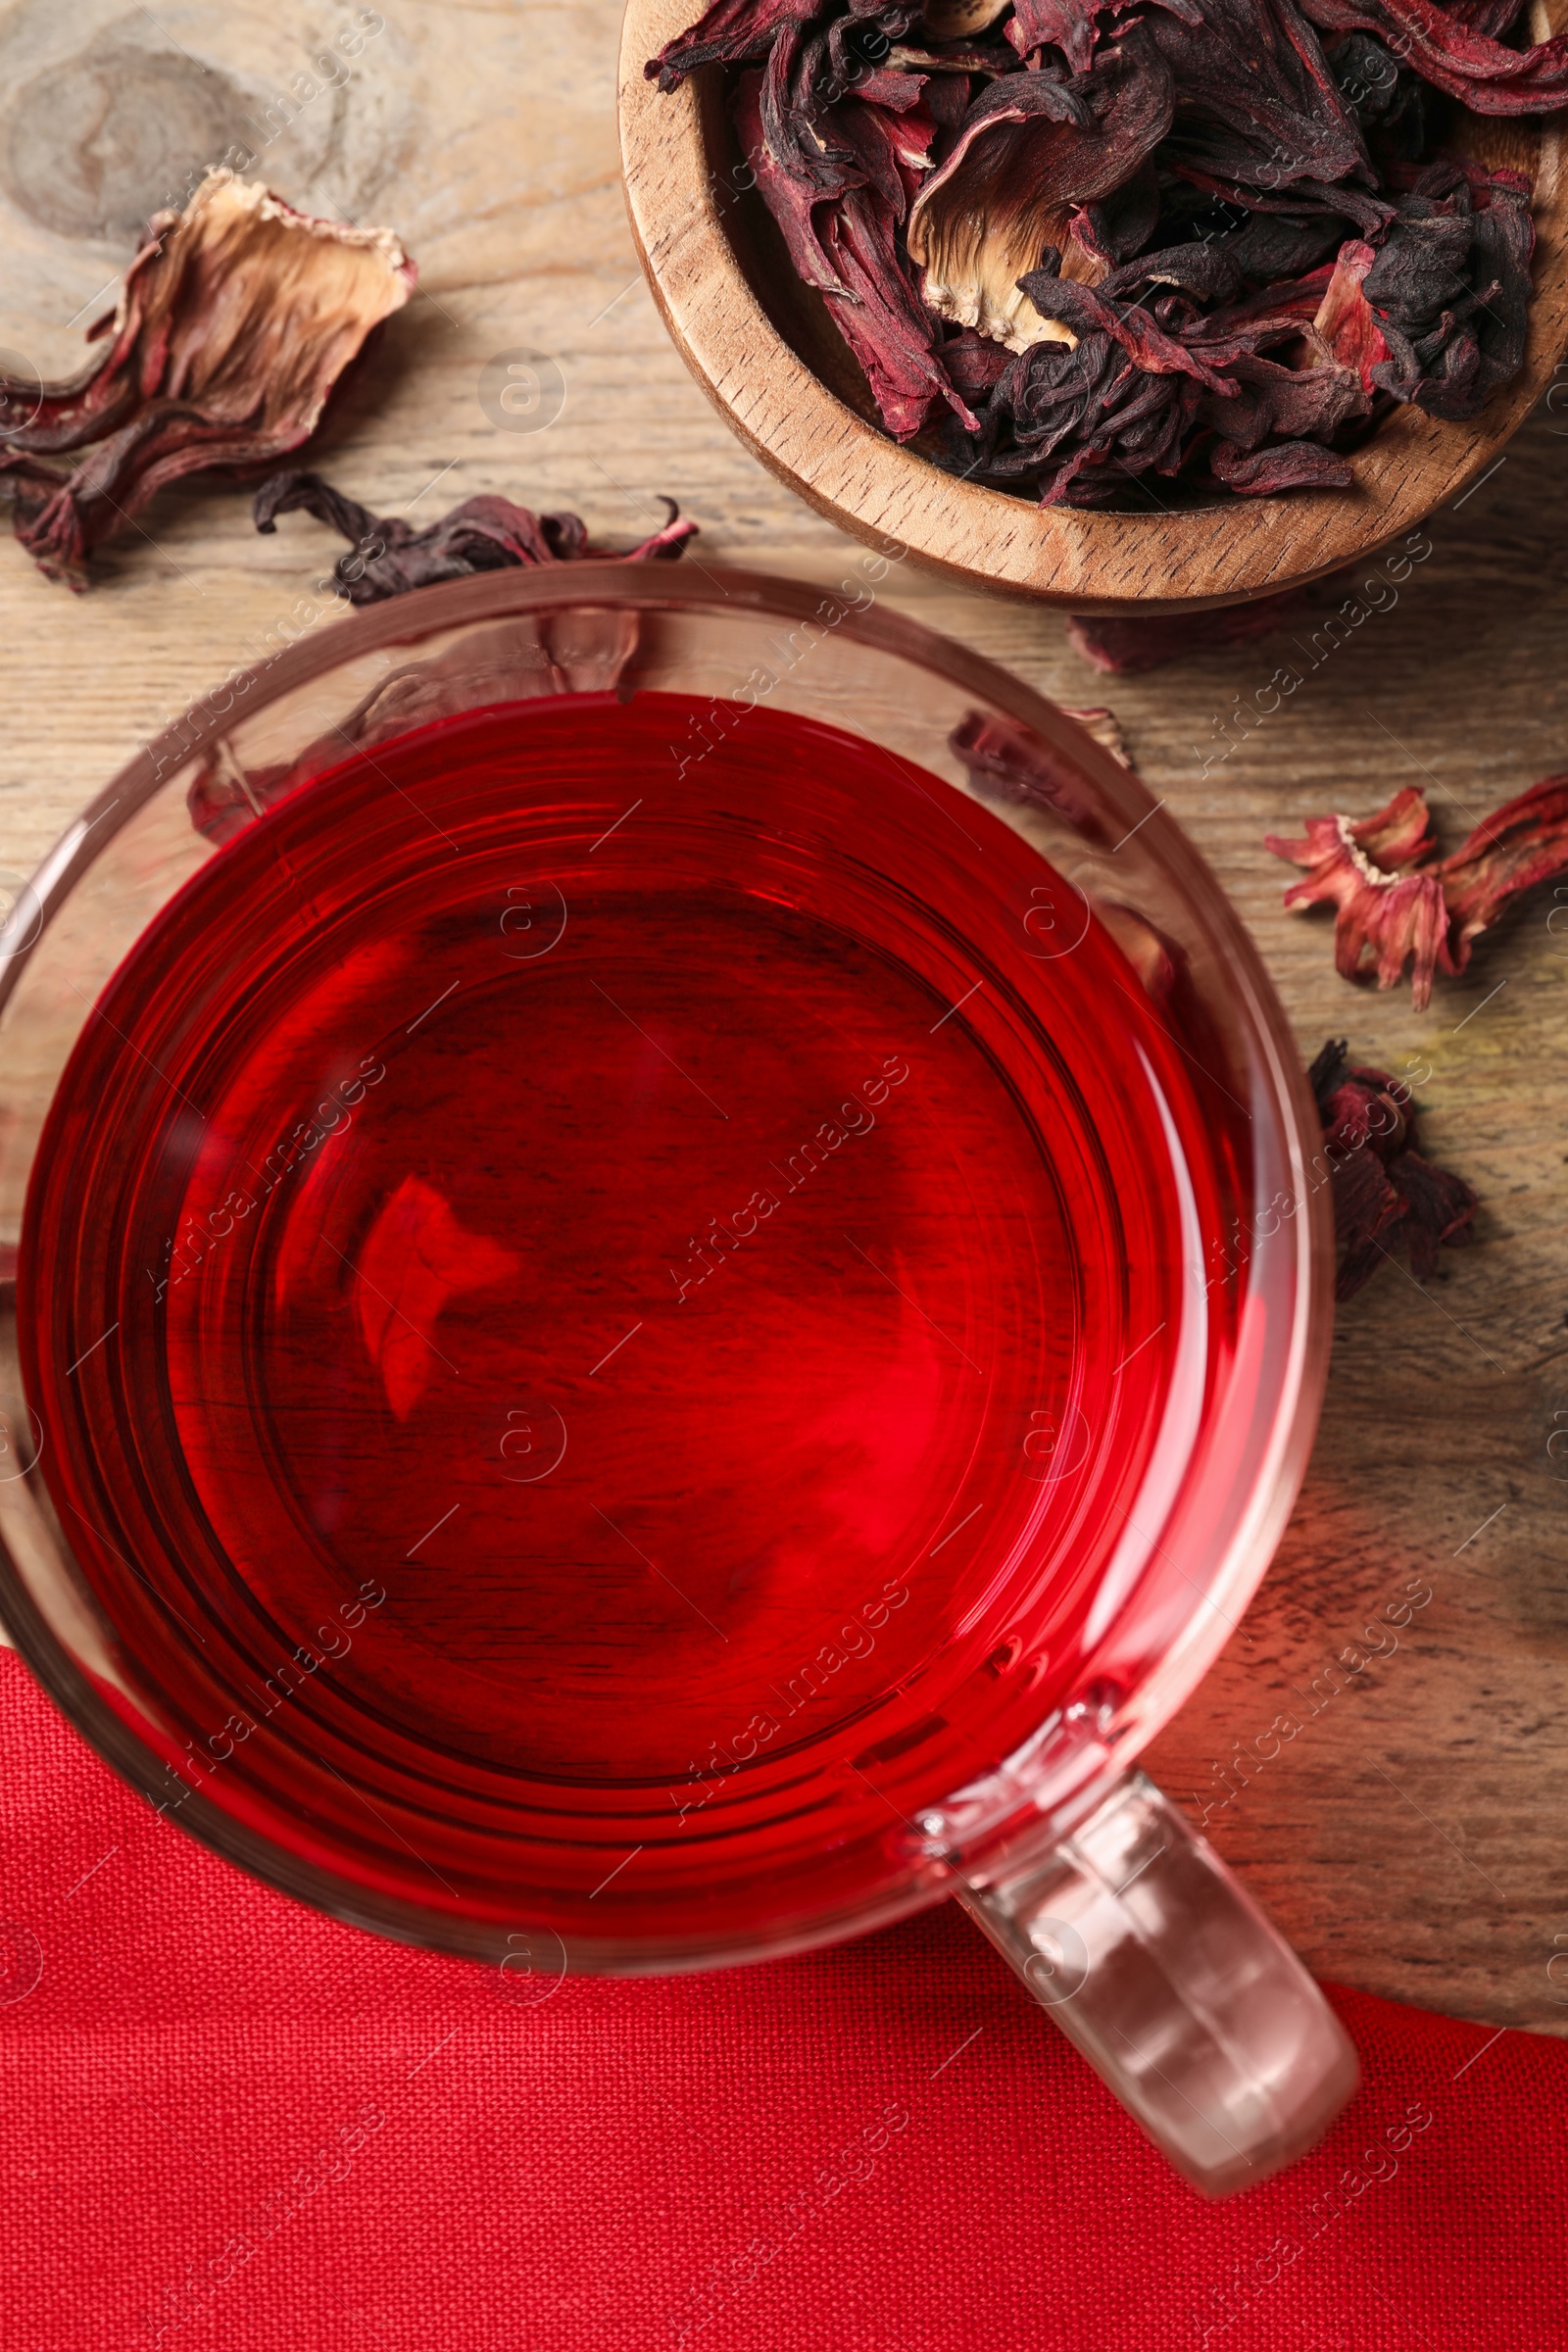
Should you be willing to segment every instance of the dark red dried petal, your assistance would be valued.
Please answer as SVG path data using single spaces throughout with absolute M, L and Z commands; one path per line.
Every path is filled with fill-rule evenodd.
M 643 70 L 647 78 L 657 80 L 662 91 L 673 91 L 689 74 L 706 65 L 753 63 L 767 56 L 778 33 L 789 26 L 803 27 L 828 13 L 829 0 L 715 0 L 695 25 L 669 42 Z
M 1166 334 L 1144 310 L 1122 308 L 1106 301 L 1094 289 L 1043 270 L 1026 274 L 1020 284 L 1043 317 L 1062 321 L 1079 337 L 1096 331 L 1113 338 L 1147 373 L 1188 375 L 1220 396 L 1234 396 L 1238 388 L 1188 343 Z
M 1473 1239 L 1473 1222 L 1481 1201 L 1466 1181 L 1427 1161 L 1419 1152 L 1411 1149 L 1388 1162 L 1388 1179 L 1403 1203 L 1405 1214 L 1399 1225 L 1399 1237 L 1407 1249 L 1413 1273 L 1427 1279 L 1437 1270 L 1439 1246 L 1463 1246 Z
M 1309 324 L 1316 317 L 1333 275 L 1333 265 L 1325 265 L 1298 278 L 1264 286 L 1254 294 L 1225 306 L 1200 322 L 1193 331 L 1194 339 L 1218 360 L 1242 351 L 1254 351 Z
M 1046 46 L 1059 48 L 1073 74 L 1086 74 L 1092 65 L 1100 19 L 1109 14 L 1115 0 L 1017 0 L 1012 21 L 1006 27 L 1007 38 L 1023 58 Z
M 1336 366 L 1290 368 L 1258 356 L 1240 356 L 1226 369 L 1242 388 L 1243 400 L 1233 405 L 1214 404 L 1203 411 L 1203 421 L 1223 436 L 1252 448 L 1266 436 L 1285 441 L 1314 440 L 1325 443 L 1348 422 L 1367 413 L 1368 403 L 1356 373 Z M 1238 410 L 1250 405 L 1253 418 L 1246 432 L 1241 431 Z
M 1017 0 L 1012 21 L 1005 28 L 1008 40 L 1023 58 L 1051 45 L 1059 48 L 1074 73 L 1086 73 L 1092 65 L 1096 43 L 1102 36 L 1100 20 L 1128 13 L 1127 0 Z M 1198 0 L 1153 0 L 1155 4 L 1193 24 L 1202 21 Z
M 1016 289 L 1048 245 L 1065 242 L 1058 223 L 1072 208 L 1109 195 L 1131 176 L 1170 127 L 1172 81 L 1141 25 L 1132 25 L 1114 47 L 1102 50 L 1092 72 L 1066 82 L 1057 72 L 1014 73 L 989 84 L 972 106 L 950 155 L 924 183 L 911 211 L 907 241 L 911 260 L 923 269 L 923 298 L 943 316 L 994 335 L 1019 350 L 1035 337 L 1038 325 L 1022 309 Z
M 1153 374 L 1135 366 L 1119 343 L 1096 329 L 1083 335 L 1073 347 L 1044 342 L 1019 355 L 998 385 L 986 410 L 987 440 L 981 451 L 990 479 L 1032 478 L 1043 503 L 1098 504 L 1118 496 L 1140 471 L 1175 472 L 1182 463 L 1182 446 L 1200 389 L 1187 374 Z
M 610 552 L 589 549 L 586 527 L 574 514 L 537 514 L 496 495 L 480 495 L 456 506 L 444 517 L 419 530 L 398 516 L 378 518 L 312 472 L 288 470 L 269 479 L 256 494 L 252 513 L 258 531 L 273 532 L 278 514 L 304 510 L 351 542 L 354 552 L 338 561 L 335 573 L 351 604 L 368 605 L 418 588 L 487 570 L 571 562 Z M 623 561 L 675 560 L 699 526 L 679 519 L 675 502 L 664 499 L 669 515 L 662 529 L 624 554 Z
M 1560 35 L 1518 51 L 1467 25 L 1459 16 L 1435 6 L 1432 0 L 1302 0 L 1303 11 L 1317 28 L 1335 33 L 1360 30 L 1380 36 L 1426 80 L 1481 115 L 1516 115 L 1549 111 L 1568 97 L 1568 36 Z
M 954 384 L 968 402 L 978 404 L 994 389 L 999 379 L 1010 364 L 1011 356 L 1004 347 L 971 329 L 962 329 L 940 346 L 940 357 Z
M 1479 1200 L 1466 1182 L 1426 1160 L 1418 1151 L 1418 1112 L 1405 1085 L 1375 1069 L 1348 1065 L 1345 1040 L 1328 1040 L 1307 1072 L 1319 1108 L 1332 1179 L 1337 1238 L 1344 1250 L 1336 1288 L 1340 1300 L 1355 1296 L 1391 1253 L 1390 1245 L 1403 1243 L 1418 1280 L 1436 1272 L 1438 1247 L 1469 1243 Z
M 852 101 L 836 110 L 860 155 L 872 156 L 880 145 L 879 170 L 893 172 L 897 201 L 873 184 L 870 163 L 842 177 L 839 192 L 825 197 L 808 181 L 783 167 L 763 132 L 760 77 L 753 72 L 741 76 L 732 102 L 736 126 L 761 195 L 784 236 L 798 273 L 826 296 L 835 322 L 862 368 L 884 422 L 896 439 L 906 440 L 919 433 L 944 404 L 970 432 L 979 430 L 978 419 L 951 379 L 938 352 L 939 322 L 919 301 L 898 258 L 896 237 L 904 212 L 904 174 L 929 128 Z
M 1268 834 L 1264 844 L 1272 853 L 1307 869 L 1306 878 L 1286 892 L 1286 906 L 1330 903 L 1337 906 L 1336 968 L 1348 979 L 1359 978 L 1366 956 L 1373 956 L 1379 988 L 1393 988 L 1411 963 L 1413 1003 L 1420 1009 L 1429 1002 L 1435 971 L 1454 969 L 1447 943 L 1448 916 L 1440 876 L 1425 862 L 1434 851 L 1424 798 L 1408 787 L 1380 811 L 1356 824 L 1339 815 L 1310 820 L 1300 841 Z
M 1162 201 L 1157 170 L 1148 159 L 1129 178 L 1100 202 L 1085 204 L 1072 217 L 1072 234 L 1085 249 L 1109 268 L 1136 256 L 1152 236 L 1158 223 Z
M 889 210 L 867 191 L 852 190 L 836 203 L 822 207 L 824 243 L 834 263 L 843 294 L 828 293 L 828 304 L 837 326 L 859 362 L 888 431 L 901 442 L 916 436 L 945 403 L 967 427 L 974 429 L 977 419 L 949 376 L 937 351 L 937 324 L 893 264 L 896 223 Z
M 1519 893 L 1568 872 L 1568 774 L 1549 777 L 1506 804 L 1475 829 L 1456 853 L 1444 860 L 1440 871 L 1451 924 L 1450 949 L 1455 970 L 1465 969 L 1474 939 L 1494 922 L 1505 905 Z
M 1357 123 L 1336 82 L 1311 25 L 1291 0 L 1203 0 L 1196 24 L 1159 11 L 1149 18 L 1151 35 L 1175 76 L 1176 118 L 1166 153 L 1177 172 L 1253 208 L 1316 209 L 1328 203 L 1330 182 L 1372 184 L 1373 175 Z M 1354 201 L 1348 186 L 1342 201 L 1348 212 Z
M 1263 496 L 1299 488 L 1348 488 L 1354 479 L 1350 466 L 1318 441 L 1274 442 L 1250 454 L 1239 454 L 1222 441 L 1209 453 L 1212 473 L 1228 488 L 1241 495 Z
M 1112 301 L 1153 285 L 1174 285 L 1204 303 L 1226 303 L 1235 298 L 1242 286 L 1242 271 L 1222 240 L 1199 241 L 1140 255 L 1111 271 L 1099 289 L 1103 300 Z
M 1369 371 L 1378 386 L 1438 416 L 1462 420 L 1477 415 L 1494 390 L 1516 374 L 1524 357 L 1535 231 L 1529 213 L 1529 185 L 1514 172 L 1486 172 L 1456 165 L 1444 174 L 1420 173 L 1431 193 L 1409 193 L 1362 287 L 1383 331 L 1387 356 Z
M 1246 278 L 1272 287 L 1298 279 L 1309 271 L 1342 240 L 1342 225 L 1334 217 L 1296 218 L 1258 213 L 1222 240 Z
M 1366 248 L 1369 267 L 1361 269 L 1357 282 L 1365 302 L 1399 327 L 1406 336 L 1419 336 L 1446 310 L 1457 304 L 1467 290 L 1465 270 L 1474 236 L 1474 214 L 1444 210 L 1417 199 L 1408 199 L 1376 255 Z
M 1378 1270 L 1386 1255 L 1385 1239 L 1404 1217 L 1404 1205 L 1376 1154 L 1363 1151 L 1330 1158 L 1336 1237 L 1344 1251 L 1336 1285 L 1336 1297 L 1343 1301 L 1354 1296 Z
M 1512 378 L 1524 364 L 1536 231 L 1531 214 L 1532 185 L 1521 173 L 1499 171 L 1491 174 L 1491 200 L 1475 216 L 1470 280 L 1480 306 L 1475 318 L 1482 349 L 1482 399 Z
M 1319 1090 L 1319 1107 L 1326 1140 L 1337 1152 L 1367 1152 L 1385 1163 L 1410 1146 L 1414 1111 L 1408 1107 L 1408 1090 L 1401 1090 L 1403 1102 L 1390 1091 L 1393 1082 L 1375 1070 L 1345 1067 L 1337 1084 L 1327 1091 Z

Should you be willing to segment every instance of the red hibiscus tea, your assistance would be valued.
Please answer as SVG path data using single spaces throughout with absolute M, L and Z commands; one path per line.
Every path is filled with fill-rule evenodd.
M 29 1394 L 47 1434 L 42 1465 L 64 1531 L 165 1725 L 166 1809 L 202 1797 L 385 1896 L 596 1937 L 776 1927 L 906 1870 L 911 1809 L 974 1779 L 1081 1690 L 1087 1627 L 1147 1538 L 1173 1424 L 1192 1437 L 1227 1343 L 1221 1286 L 1204 1283 L 1225 1226 L 1227 1146 L 1190 1053 L 1088 902 L 990 810 L 855 737 L 760 710 L 706 755 L 680 697 L 541 701 L 424 727 L 294 793 L 215 858 L 161 914 L 111 982 L 60 1086 L 32 1181 L 19 1277 Z

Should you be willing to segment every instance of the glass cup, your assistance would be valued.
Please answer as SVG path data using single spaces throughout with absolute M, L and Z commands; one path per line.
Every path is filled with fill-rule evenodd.
M 295 1735 L 328 1687 L 294 1681 L 291 1728 L 210 1728 L 174 1708 L 166 1663 L 203 1635 L 118 1550 L 127 1580 L 110 1592 L 51 1489 L 48 1450 L 81 1445 L 29 1396 L 13 1281 L 0 1294 L 0 1615 L 34 1674 L 103 1757 L 157 1807 L 210 1846 L 286 1892 L 377 1933 L 495 1964 L 538 1998 L 567 1970 L 630 1974 L 709 1967 L 822 1945 L 956 1896 L 1171 2162 L 1211 2196 L 1258 2182 L 1313 2144 L 1355 2087 L 1354 2053 L 1309 1977 L 1220 1861 L 1133 1763 L 1205 1672 L 1261 1578 L 1296 1497 L 1315 1430 L 1330 1340 L 1333 1229 L 1318 1122 L 1282 1009 L 1240 922 L 1193 848 L 1134 775 L 1068 717 L 991 663 L 887 610 L 877 596 L 903 552 L 859 555 L 835 591 L 696 566 L 596 563 L 477 576 L 368 609 L 236 674 L 132 760 L 63 836 L 0 930 L 0 1260 L 14 1269 L 29 1181 L 60 1078 L 121 959 L 204 866 L 328 768 L 429 723 L 583 698 L 583 710 L 656 692 L 689 697 L 691 741 L 743 750 L 758 708 L 831 726 L 891 756 L 950 816 L 984 798 L 1052 879 L 1029 892 L 1032 955 L 1069 954 L 1097 910 L 1227 1139 L 1226 1243 L 1216 1261 L 1190 1268 L 1196 1296 L 1219 1303 L 1229 1337 L 1200 1418 L 1172 1398 L 1086 1627 L 1071 1685 L 1031 1705 L 1013 1641 L 995 1651 L 995 1737 L 980 1772 L 907 1753 L 885 1763 L 886 1818 L 875 1831 L 762 1852 L 745 1808 L 750 1765 L 736 1740 L 657 1818 L 622 1789 L 576 1788 L 574 1826 L 658 1852 L 670 1899 L 650 1912 L 612 1869 L 594 1904 L 552 1890 L 553 1829 L 536 1788 L 459 1774 L 413 1743 L 382 1755 Z M 1026 1443 L 1025 1477 L 1066 1478 L 1074 1432 L 1051 1422 Z M 1000 770 L 962 755 L 980 741 L 1005 747 Z

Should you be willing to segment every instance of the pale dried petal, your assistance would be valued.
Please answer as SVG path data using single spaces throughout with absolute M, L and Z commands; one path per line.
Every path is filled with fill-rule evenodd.
M 1017 281 L 1039 268 L 1048 247 L 1062 253 L 1062 275 L 1095 284 L 1104 275 L 1104 265 L 1068 232 L 1075 209 L 1107 196 L 1129 178 L 1170 126 L 1173 102 L 1171 78 L 1141 26 L 1132 26 L 1115 48 L 1102 52 L 1092 73 L 1066 80 L 1052 73 L 1019 73 L 993 82 L 972 105 L 951 155 L 925 182 L 911 210 L 906 239 L 911 259 L 923 269 L 922 298 L 938 316 L 976 329 L 1019 353 L 1042 341 L 1077 342 L 1066 323 L 1043 317 Z
M 0 466 L 17 474 L 18 537 L 48 574 L 83 586 L 88 555 L 142 511 L 162 486 L 199 469 L 258 466 L 299 448 L 315 430 L 329 394 L 375 325 L 410 299 L 416 272 L 391 231 L 311 219 L 224 168 L 208 172 L 183 215 L 161 212 L 149 224 L 150 238 L 129 267 L 118 310 L 89 333 L 111 338 L 99 366 L 71 384 L 47 388 L 30 423 L 12 432 Z M 72 471 L 58 471 L 38 459 L 85 447 L 87 453 Z
M 1006 13 L 1011 0 L 925 0 L 920 19 L 924 31 L 934 40 L 966 39 L 988 30 Z
M 1373 391 L 1373 368 L 1388 359 L 1389 347 L 1363 291 L 1363 282 L 1378 259 L 1375 249 L 1363 240 L 1351 240 L 1341 246 L 1333 275 L 1312 324 L 1341 367 L 1355 369 L 1366 392 Z

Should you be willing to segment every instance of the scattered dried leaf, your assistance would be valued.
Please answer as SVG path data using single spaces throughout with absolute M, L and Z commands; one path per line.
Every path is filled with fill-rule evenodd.
M 13 476 L 18 537 L 48 576 L 83 589 L 90 554 L 132 521 L 164 485 L 198 470 L 257 466 L 298 448 L 315 432 L 329 395 L 374 326 L 409 300 L 416 269 L 391 231 L 312 219 L 224 168 L 210 170 L 183 214 L 159 212 L 126 274 L 118 309 L 88 329 L 89 342 L 109 338 L 104 358 L 72 382 L 45 387 L 40 396 L 0 378 L 0 403 L 30 410 L 30 420 L 9 430 L 0 468 Z M 75 450 L 87 453 L 65 470 L 46 461 Z
M 1335 1294 L 1343 1301 L 1354 1296 L 1393 1254 L 1392 1246 L 1404 1248 L 1417 1280 L 1430 1279 L 1437 1269 L 1439 1247 L 1469 1244 L 1480 1199 L 1465 1181 L 1426 1160 L 1418 1149 L 1418 1109 L 1408 1086 L 1378 1070 L 1348 1064 L 1347 1040 L 1326 1041 L 1308 1073 L 1321 1120 L 1332 1180 L 1337 1238 L 1343 1250 Z
M 351 604 L 368 605 L 418 588 L 483 571 L 602 558 L 615 551 L 590 548 L 586 524 L 570 513 L 538 514 L 497 495 L 480 495 L 463 502 L 434 523 L 418 529 L 400 517 L 376 517 L 312 471 L 287 468 L 265 482 L 256 494 L 252 511 L 258 531 L 273 533 L 278 514 L 303 510 L 352 543 L 352 552 L 336 561 L 335 575 Z M 680 518 L 677 505 L 666 497 L 667 520 L 662 529 L 622 555 L 623 561 L 675 560 L 700 526 Z
M 1410 787 L 1401 791 L 1382 809 L 1358 821 L 1337 813 L 1309 820 L 1301 839 L 1266 835 L 1264 847 L 1305 870 L 1305 879 L 1286 891 L 1286 906 L 1330 903 L 1336 906 L 1336 967 L 1346 979 L 1358 979 L 1370 957 L 1380 989 L 1393 988 L 1411 965 L 1413 1004 L 1421 1010 L 1429 1002 L 1436 972 L 1463 972 L 1475 938 L 1495 922 L 1504 906 L 1525 890 L 1568 872 L 1568 774 L 1547 778 L 1484 820 L 1454 855 L 1440 859 L 1424 796 Z

